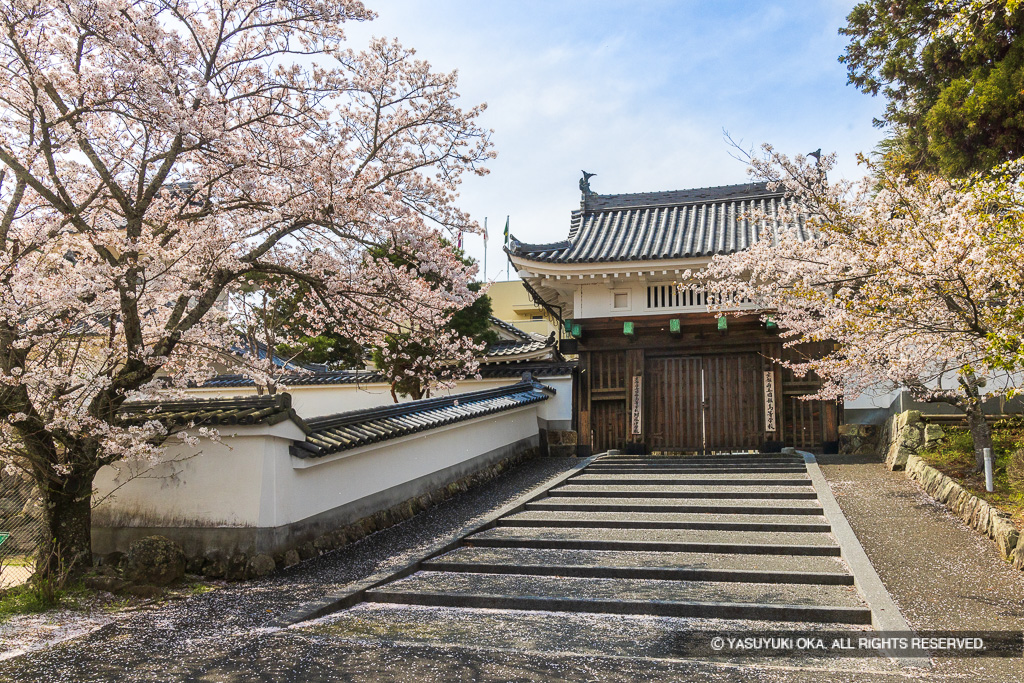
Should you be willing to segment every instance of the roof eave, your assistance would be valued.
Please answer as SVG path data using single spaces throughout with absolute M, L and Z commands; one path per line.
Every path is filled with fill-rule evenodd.
M 533 279 L 539 277 L 545 277 L 582 279 L 586 277 L 624 277 L 630 274 L 645 273 L 652 275 L 668 274 L 705 267 L 711 262 L 713 255 L 693 257 L 684 257 L 667 259 L 572 262 L 567 263 L 529 260 L 522 257 L 512 256 L 513 265 L 520 271 L 526 270 L 526 275 L 520 273 L 520 277 Z

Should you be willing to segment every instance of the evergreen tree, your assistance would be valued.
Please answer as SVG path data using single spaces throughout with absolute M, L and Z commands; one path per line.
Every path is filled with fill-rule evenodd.
M 424 336 L 411 329 L 401 333 L 388 335 L 384 345 L 373 350 L 372 356 L 374 364 L 391 382 L 393 398 L 397 404 L 399 395 L 411 397 L 416 400 L 429 396 L 431 386 L 422 378 L 431 375 L 443 380 L 459 379 L 475 372 L 476 364 L 453 358 L 445 358 L 438 339 Z M 456 341 L 478 352 L 498 341 L 497 334 L 489 327 L 493 304 L 487 294 L 482 294 L 470 305 L 452 313 L 447 327 Z M 378 249 L 371 251 L 371 257 L 387 259 L 393 266 L 404 267 L 418 264 L 418 255 L 393 245 L 389 250 Z M 457 251 L 465 266 L 473 266 L 475 262 Z M 479 293 L 482 283 L 469 283 L 469 290 Z M 425 279 L 435 287 L 444 286 L 443 281 L 431 282 L 428 274 Z M 445 346 L 453 342 L 445 339 Z
M 849 82 L 870 95 L 883 94 L 889 101 L 884 115 L 875 125 L 891 127 L 890 137 L 880 148 L 887 167 L 906 174 L 923 171 L 961 178 L 1024 155 L 1024 14 L 1016 0 L 996 0 L 992 2 L 937 0 L 864 0 L 853 9 L 840 33 L 851 39 L 840 61 L 848 67 Z

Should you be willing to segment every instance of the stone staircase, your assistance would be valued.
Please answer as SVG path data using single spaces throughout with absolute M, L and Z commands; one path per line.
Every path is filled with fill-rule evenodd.
M 498 519 L 495 526 L 467 536 L 457 548 L 422 562 L 416 573 L 365 591 L 365 602 L 442 608 L 467 611 L 483 608 L 527 611 L 715 619 L 718 625 L 735 622 L 736 629 L 749 620 L 825 625 L 836 628 L 871 624 L 871 611 L 857 592 L 807 474 L 803 458 L 787 455 L 748 454 L 705 456 L 604 456 L 521 509 Z

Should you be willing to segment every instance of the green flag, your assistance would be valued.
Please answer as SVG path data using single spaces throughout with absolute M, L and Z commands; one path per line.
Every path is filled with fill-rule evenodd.
M 507 246 L 509 242 L 509 217 L 507 216 L 505 225 L 504 230 L 504 242 Z

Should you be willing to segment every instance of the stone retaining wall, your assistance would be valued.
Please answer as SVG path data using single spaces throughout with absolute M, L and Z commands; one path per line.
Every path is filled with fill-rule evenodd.
M 920 484 L 926 493 L 945 506 L 973 529 L 993 539 L 1001 555 L 1017 569 L 1024 569 L 1024 536 L 1020 534 L 1006 515 L 966 490 L 950 478 L 927 464 L 920 458 L 911 453 L 906 460 L 906 472 L 909 477 Z
M 890 470 L 902 470 L 906 468 L 909 458 L 916 455 L 922 450 L 934 447 L 944 435 L 940 426 L 924 423 L 921 418 L 921 411 L 910 410 L 891 416 L 879 429 L 877 443 L 877 452 L 884 457 L 886 463 Z
M 571 457 L 576 455 L 577 449 L 577 432 L 572 430 L 552 430 L 550 429 L 545 431 L 545 437 L 541 443 L 542 451 L 546 450 L 548 455 L 552 457 Z
M 852 423 L 839 425 L 839 453 L 846 455 L 863 455 L 876 453 L 880 426 L 876 425 Z

